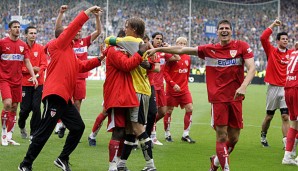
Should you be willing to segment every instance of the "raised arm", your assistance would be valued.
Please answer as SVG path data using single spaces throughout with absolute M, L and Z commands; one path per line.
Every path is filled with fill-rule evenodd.
M 175 54 L 183 54 L 194 55 L 198 55 L 198 52 L 197 47 L 187 47 L 175 46 L 171 46 L 169 47 L 160 47 L 148 50 L 147 52 L 149 56 L 151 56 L 155 54 L 157 52 L 161 52 Z
M 96 20 L 96 29 L 95 31 L 91 33 L 91 42 L 92 42 L 101 34 L 102 28 L 100 18 L 102 14 L 102 11 L 99 11 L 94 13 Z
M 56 21 L 55 26 L 55 30 L 56 30 L 64 25 L 62 25 L 62 20 L 64 12 L 68 9 L 68 6 L 66 5 L 62 5 L 59 10 L 59 11 Z

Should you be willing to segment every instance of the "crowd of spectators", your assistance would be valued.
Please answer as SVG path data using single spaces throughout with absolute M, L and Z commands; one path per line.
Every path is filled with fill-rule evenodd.
M 192 46 L 209 43 L 216 42 L 215 38 L 209 36 L 205 34 L 205 23 L 216 22 L 221 19 L 228 19 L 232 21 L 234 28 L 234 38 L 247 41 L 253 49 L 255 54 L 255 60 L 258 72 L 266 69 L 266 58 L 259 39 L 260 35 L 264 29 L 278 17 L 278 2 L 275 0 L 246 0 L 241 3 L 232 0 L 223 2 L 214 0 L 192 0 L 191 15 L 191 19 L 189 16 L 190 0 L 143 0 L 139 1 L 131 0 L 56 0 L 49 1 L 45 0 L 22 0 L 19 12 L 19 0 L 1 0 L 0 24 L 0 29 L 1 37 L 4 37 L 6 33 L 5 27 L 10 21 L 12 16 L 18 15 L 20 11 L 24 24 L 37 26 L 38 30 L 38 43 L 45 44 L 54 37 L 54 33 L 53 29 L 59 7 L 63 4 L 69 5 L 69 10 L 65 15 L 64 22 L 65 26 L 80 10 L 88 8 L 92 3 L 101 6 L 105 12 L 102 17 L 102 23 L 104 27 L 104 32 L 98 40 L 89 49 L 89 55 L 96 55 L 99 53 L 98 44 L 102 42 L 106 35 L 116 35 L 119 29 L 123 28 L 125 19 L 135 16 L 143 18 L 146 23 L 146 31 L 149 36 L 154 32 L 158 31 L 164 33 L 165 41 L 170 44 L 174 44 L 177 37 L 183 36 L 188 37 L 189 33 L 190 18 L 191 20 L 191 40 L 190 45 Z M 293 43 L 298 40 L 298 4 L 297 0 L 288 0 L 286 1 L 280 1 L 280 19 L 283 23 L 279 30 L 288 32 L 290 40 L 289 48 L 293 47 Z M 95 30 L 95 21 L 89 21 L 83 28 L 83 33 L 86 35 Z M 204 67 L 204 62 L 194 57 L 192 59 L 192 68 L 200 68 Z M 272 39 L 273 44 L 278 30 L 275 30 Z M 106 22 L 107 17 L 106 12 L 108 12 L 108 22 Z M 107 6 L 108 1 L 108 10 Z

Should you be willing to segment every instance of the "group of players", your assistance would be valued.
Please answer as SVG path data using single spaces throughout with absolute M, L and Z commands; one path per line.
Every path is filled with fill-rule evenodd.
M 79 143 L 85 127 L 79 112 L 82 101 L 86 95 L 86 85 L 87 71 L 100 65 L 102 60 L 106 57 L 106 77 L 103 93 L 104 97 L 103 110 L 96 120 L 88 140 L 91 147 L 96 145 L 95 137 L 104 119 L 108 116 L 108 129 L 112 134 L 109 144 L 109 171 L 127 171 L 126 162 L 135 143 L 138 139 L 146 162 L 143 171 L 156 171 L 153 157 L 152 144 L 163 145 L 156 139 L 155 123 L 164 117 L 165 140 L 169 142 L 174 142 L 170 133 L 171 115 L 175 106 L 185 108 L 184 129 L 181 140 L 190 143 L 196 143 L 189 135 L 192 118 L 192 98 L 188 86 L 188 79 L 191 61 L 189 55 L 194 55 L 206 60 L 206 79 L 208 95 L 208 99 L 211 104 L 212 125 L 216 132 L 216 155 L 210 157 L 211 162 L 210 171 L 216 171 L 220 167 L 225 171 L 230 170 L 229 163 L 229 156 L 239 139 L 240 131 L 243 127 L 242 108 L 242 102 L 245 98 L 246 88 L 255 75 L 254 55 L 247 42 L 232 39 L 232 26 L 229 20 L 221 20 L 217 26 L 218 43 L 203 45 L 196 47 L 186 47 L 187 39 L 183 37 L 179 37 L 176 42 L 176 46 L 170 46 L 163 42 L 163 35 L 157 32 L 152 35 L 152 45 L 145 34 L 145 22 L 139 18 L 131 18 L 126 21 L 123 35 L 116 37 L 109 37 L 104 41 L 108 45 L 105 49 L 101 49 L 101 56 L 87 61 L 87 48 L 101 33 L 100 16 L 102 12 L 100 7 L 94 6 L 81 13 L 66 27 L 62 27 L 62 17 L 67 8 L 67 4 L 60 7 L 55 28 L 55 38 L 44 47 L 35 43 L 37 29 L 31 26 L 25 29 L 26 43 L 19 39 L 20 31 L 20 22 L 12 21 L 9 25 L 9 36 L 0 41 L 0 86 L 3 108 L 1 115 L 2 130 L 1 141 L 3 146 L 20 144 L 13 140 L 12 135 L 16 121 L 16 113 L 19 101 L 21 103 L 18 123 L 23 139 L 28 137 L 25 127 L 26 120 L 32 110 L 32 118 L 30 124 L 30 136 L 31 142 L 25 157 L 18 168 L 21 171 L 32 170 L 32 165 L 56 126 L 60 119 L 65 126 L 60 128 L 60 134 L 64 134 L 66 127 L 69 131 L 63 150 L 53 164 L 65 171 L 69 171 L 69 156 Z M 285 155 L 281 163 L 298 165 L 298 159 L 294 159 L 295 154 L 294 144 L 298 134 L 298 112 L 296 108 L 298 101 L 297 82 L 296 78 L 298 69 L 296 66 L 298 51 L 287 49 L 288 35 L 283 32 L 277 34 L 277 49 L 268 42 L 274 28 L 282 23 L 276 19 L 264 32 L 260 38 L 268 59 L 268 64 L 265 81 L 269 83 L 267 95 L 267 114 L 262 127 L 261 142 L 265 147 L 269 146 L 266 138 L 266 134 L 276 109 L 281 109 L 284 123 L 283 130 L 285 138 Z M 94 14 L 96 19 L 96 30 L 90 35 L 85 38 L 81 38 L 80 31 L 82 26 L 89 18 L 89 14 Z M 40 104 L 42 100 L 44 107 L 44 113 L 40 113 Z M 290 128 L 288 122 L 288 115 L 292 123 Z M 163 80 L 167 81 L 165 92 Z M 46 78 L 43 87 L 44 75 L 46 70 Z M 244 78 L 244 64 L 246 68 L 246 75 Z M 49 64 L 46 55 L 49 57 Z

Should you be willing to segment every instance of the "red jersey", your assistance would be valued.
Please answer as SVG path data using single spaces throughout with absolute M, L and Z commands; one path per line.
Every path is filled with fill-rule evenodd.
M 77 78 L 79 72 L 86 72 L 100 65 L 99 59 L 95 58 L 85 61 L 78 60 L 73 49 L 73 45 L 72 41 L 76 34 L 81 28 L 88 19 L 89 18 L 84 12 L 80 12 L 79 14 L 60 35 L 58 38 L 51 41 L 46 45 L 45 49 L 47 53 L 50 57 L 51 61 L 48 66 L 47 71 L 47 76 L 44 85 L 43 94 L 42 96 L 43 100 L 46 96 L 53 95 L 57 95 L 63 98 L 67 102 L 72 98 L 74 91 Z
M 83 60 L 87 60 L 88 58 L 88 48 L 91 44 L 91 36 L 91 35 L 84 38 L 76 40 L 74 40 L 74 48 L 73 48 L 76 54 L 78 59 Z M 78 76 L 79 79 L 83 78 L 84 79 L 88 77 L 88 72 L 84 72 L 86 73 L 79 73 Z
M 244 59 L 253 58 L 253 54 L 251 49 L 247 43 L 242 41 L 236 40 L 232 40 L 230 43 L 224 46 L 219 44 L 221 43 L 198 46 L 198 56 L 203 59 L 205 59 L 206 67 L 206 81 L 208 94 L 208 98 L 209 102 L 213 103 L 220 102 L 229 102 L 234 101 L 235 92 L 241 85 L 244 79 Z
M 130 57 L 129 57 L 128 53 L 125 53 L 124 50 L 119 47 L 115 46 L 109 46 L 104 53 L 106 56 L 106 78 L 104 84 L 104 88 L 103 92 L 104 96 L 104 108 L 107 110 L 111 108 L 118 107 L 135 107 L 139 106 L 139 102 L 133 84 L 132 76 L 130 72 L 134 69 L 139 66 L 142 61 L 142 57 L 137 53 Z
M 36 66 L 40 68 L 39 72 L 34 74 L 38 74 L 40 76 L 36 79 L 38 80 L 38 85 L 43 85 L 44 81 L 44 72 L 47 66 L 47 60 L 46 55 L 44 51 L 44 47 L 42 45 L 35 43 L 34 43 L 31 48 L 28 44 L 28 46 L 30 57 L 30 61 L 32 65 L 32 67 Z M 26 66 L 24 64 L 22 68 L 23 77 L 22 82 L 22 86 L 34 86 L 33 82 L 28 81 L 28 80 L 31 76 Z
M 149 82 L 152 87 L 154 84 L 154 78 L 157 72 L 155 72 L 151 70 L 147 70 L 147 74 L 149 81 Z M 148 59 L 151 64 L 151 65 L 155 65 L 155 63 L 160 63 L 160 59 L 158 56 L 157 59 L 153 61 L 151 61 L 151 58 L 148 58 Z
M 174 61 L 168 62 L 167 63 L 165 67 L 164 77 L 166 81 L 166 94 L 168 94 L 172 96 L 179 96 L 184 94 L 189 93 L 188 82 L 188 76 L 189 78 L 191 60 L 189 55 L 183 54 L 179 57 L 182 58 L 178 61 Z M 173 88 L 176 83 L 180 88 L 182 90 L 179 92 L 175 92 L 173 89 Z
M 278 86 L 284 86 L 284 85 L 286 81 L 286 71 L 287 65 L 289 61 L 289 56 L 293 50 L 286 50 L 285 52 L 281 52 L 278 48 L 270 44 L 269 39 L 270 35 L 272 34 L 272 30 L 270 28 L 266 28 L 268 29 L 265 29 L 260 38 L 263 47 L 267 57 L 268 64 L 267 64 L 265 80 L 267 83 Z
M 154 80 L 153 78 L 154 86 L 155 90 L 159 90 L 163 88 L 164 86 L 164 69 L 166 62 L 167 61 L 174 55 L 166 53 L 160 52 L 156 52 L 157 57 L 160 59 L 160 72 L 154 74 Z
M 297 66 L 298 58 L 298 51 L 293 51 L 295 52 L 292 52 L 290 56 L 290 60 L 287 68 L 287 75 L 286 79 L 285 88 L 298 87 L 298 64 Z
M 7 82 L 12 85 L 21 85 L 22 81 L 22 70 L 23 62 L 25 58 L 29 58 L 29 51 L 26 43 L 23 41 L 19 39 L 15 41 L 12 40 L 8 37 L 7 37 L 0 40 L 0 81 L 4 81 Z

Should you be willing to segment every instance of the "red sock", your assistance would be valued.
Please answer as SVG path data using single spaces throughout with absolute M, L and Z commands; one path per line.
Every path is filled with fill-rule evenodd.
M 9 111 L 2 110 L 1 115 L 1 120 L 2 128 L 3 126 L 7 127 L 8 112 Z
M 291 152 L 293 149 L 294 144 L 295 140 L 295 136 L 297 136 L 297 133 L 298 131 L 292 128 L 289 128 L 288 132 L 287 133 L 287 138 L 286 147 L 286 151 L 287 151 Z
M 234 150 L 235 144 L 233 144 L 228 141 L 227 143 L 226 141 L 227 150 L 228 148 L 228 152 L 230 155 L 233 150 Z
M 189 132 L 191 124 L 192 120 L 191 115 L 192 117 L 192 112 L 186 112 L 184 118 L 184 130 L 188 130 Z
M 8 113 L 7 124 L 7 132 L 8 132 L 12 131 L 15 125 L 16 121 L 16 113 L 14 112 L 10 112 Z
M 124 145 L 124 139 L 121 139 L 119 145 L 118 154 L 117 152 L 117 157 L 119 157 L 120 158 L 122 154 L 122 150 Z
M 114 140 L 110 140 L 109 145 L 109 162 L 112 162 L 115 157 L 116 157 L 119 150 L 120 141 Z
M 164 129 L 165 131 L 169 130 L 170 126 L 171 119 L 171 115 L 172 114 L 166 113 L 164 117 Z
M 99 130 L 101 126 L 107 115 L 105 115 L 102 113 L 100 113 L 97 117 L 93 126 L 92 131 L 93 132 L 95 132 Z
M 216 142 L 216 151 L 220 164 L 222 169 L 224 170 L 225 167 L 229 167 L 229 157 L 228 150 L 226 144 L 226 142 Z

